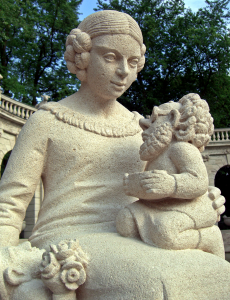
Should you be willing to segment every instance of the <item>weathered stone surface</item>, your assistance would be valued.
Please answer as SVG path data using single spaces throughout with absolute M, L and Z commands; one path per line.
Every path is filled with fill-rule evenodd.
M 125 195 L 122 184 L 124 173 L 143 172 L 144 164 L 139 158 L 139 148 L 141 144 L 141 128 L 137 125 L 141 116 L 137 113 L 130 112 L 116 101 L 132 83 L 143 66 L 145 47 L 142 40 L 142 34 L 136 22 L 128 15 L 113 11 L 98 12 L 85 19 L 68 37 L 65 58 L 70 71 L 76 74 L 82 82 L 80 90 L 58 103 L 48 103 L 40 107 L 40 110 L 31 116 L 18 136 L 17 142 L 0 184 L 0 242 L 1 246 L 1 261 L 4 261 L 6 265 L 2 264 L 0 293 L 4 300 L 13 299 L 14 300 L 38 299 L 70 300 L 177 299 L 177 300 L 196 299 L 229 299 L 230 265 L 224 260 L 214 255 L 199 250 L 165 250 L 148 245 L 137 239 L 125 238 L 116 233 L 115 218 L 120 210 L 137 199 L 128 195 Z M 56 278 L 59 261 L 56 250 L 51 251 L 54 254 L 43 255 L 43 252 L 53 249 L 64 240 L 78 239 L 83 250 L 89 259 L 86 270 L 86 281 L 75 292 L 71 292 L 71 285 L 66 285 L 66 273 Z M 18 245 L 18 236 L 25 212 L 41 176 L 44 184 L 44 198 L 37 223 L 29 240 L 33 247 L 29 250 L 22 248 L 29 245 L 29 242 L 14 248 L 13 245 Z M 58 279 L 65 284 L 66 289 L 53 288 L 56 281 L 52 284 L 45 281 L 46 287 L 40 278 L 54 273 L 55 280 Z M 216 196 L 214 214 L 216 214 L 216 219 L 223 207 L 222 198 Z M 72 264 L 72 255 L 69 246 L 63 250 L 65 264 L 67 259 Z M 78 264 L 77 270 L 71 272 L 74 281 L 79 271 L 79 279 L 84 277 Z M 17 275 L 15 280 L 8 280 L 8 269 L 16 271 L 11 273 Z M 43 270 L 33 273 L 45 259 L 50 263 L 43 263 Z M 227 274 L 222 278 L 221 274 Z M 13 248 L 16 255 L 11 250 Z
M 124 188 L 127 195 L 139 197 L 141 199 L 129 205 L 118 214 L 117 221 L 118 232 L 127 237 L 136 237 L 140 236 L 143 241 L 151 245 L 162 248 L 178 250 L 187 249 L 198 249 L 215 254 L 223 258 L 225 254 L 221 232 L 215 224 L 218 220 L 217 215 L 213 208 L 213 203 L 208 196 L 208 175 L 200 153 L 209 142 L 214 129 L 213 120 L 209 112 L 208 104 L 196 94 L 188 94 L 176 102 L 169 102 L 154 108 L 150 119 L 140 119 L 140 124 L 143 129 L 142 137 L 144 142 L 140 148 L 140 158 L 147 162 L 144 172 L 124 175 Z

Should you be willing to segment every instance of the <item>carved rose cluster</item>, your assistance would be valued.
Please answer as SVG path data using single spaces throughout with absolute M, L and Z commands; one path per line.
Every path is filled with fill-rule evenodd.
M 68 290 L 74 291 L 81 285 L 85 282 L 86 278 L 86 269 L 88 262 L 88 258 L 79 245 L 78 240 L 65 240 L 56 245 L 50 245 L 50 251 L 43 254 L 43 260 L 40 267 L 41 273 L 41 277 L 46 285 L 54 292 L 57 285 L 60 290 L 60 284 L 64 284 L 65 288 Z

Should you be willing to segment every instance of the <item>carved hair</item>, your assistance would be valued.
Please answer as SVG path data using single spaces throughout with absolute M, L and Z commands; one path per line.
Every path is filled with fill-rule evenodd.
M 178 100 L 182 105 L 179 111 L 179 116 L 176 121 L 174 125 L 175 130 L 174 135 L 178 141 L 182 141 L 189 142 L 196 146 L 201 152 L 203 151 L 205 146 L 209 143 L 210 137 L 213 133 L 214 129 L 213 120 L 209 111 L 209 107 L 206 101 L 200 98 L 198 94 L 191 93 Z
M 132 17 L 127 14 L 115 11 L 106 10 L 94 13 L 83 20 L 79 25 L 77 29 L 73 29 L 68 36 L 66 42 L 66 50 L 64 55 L 67 65 L 69 71 L 77 76 L 80 81 L 85 80 L 86 76 L 86 69 L 89 63 L 90 56 L 90 52 L 92 45 L 91 39 L 95 37 L 107 34 L 127 34 L 131 36 L 140 44 L 141 52 L 141 57 L 138 63 L 137 68 L 137 72 L 140 72 L 144 66 L 145 60 L 144 53 L 145 55 L 146 48 L 143 43 L 143 39 L 141 31 L 136 21 Z

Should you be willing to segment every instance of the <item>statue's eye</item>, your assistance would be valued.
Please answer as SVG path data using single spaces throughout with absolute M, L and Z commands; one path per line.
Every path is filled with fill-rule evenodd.
M 133 58 L 129 60 L 129 65 L 133 68 L 135 68 L 137 65 L 139 61 L 138 58 Z
M 113 53 L 107 53 L 103 56 L 104 58 L 107 62 L 114 62 L 116 58 L 116 55 Z

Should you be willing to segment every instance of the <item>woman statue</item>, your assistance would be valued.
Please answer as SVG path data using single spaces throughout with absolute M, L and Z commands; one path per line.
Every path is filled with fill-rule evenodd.
M 78 92 L 56 103 L 48 103 L 40 107 L 39 111 L 32 115 L 25 125 L 20 134 L 1 181 L 0 211 L 1 239 L 1 246 L 17 245 L 20 231 L 27 207 L 41 176 L 44 187 L 44 198 L 37 223 L 29 240 L 33 247 L 48 250 L 50 245 L 68 239 L 78 239 L 82 248 L 89 257 L 86 282 L 77 291 L 77 300 L 101 299 L 201 299 L 205 293 L 207 299 L 214 299 L 213 294 L 218 294 L 220 299 L 227 299 L 227 283 L 230 278 L 230 268 L 227 262 L 211 254 L 198 250 L 170 251 L 149 246 L 136 239 L 130 239 L 119 236 L 115 228 L 115 219 L 119 210 L 136 199 L 124 194 L 122 183 L 124 173 L 143 172 L 144 163 L 139 159 L 139 148 L 142 142 L 139 124 L 140 115 L 129 111 L 116 101 L 130 86 L 136 80 L 137 74 L 143 67 L 145 49 L 141 31 L 138 25 L 129 15 L 114 11 L 103 11 L 92 14 L 83 21 L 77 29 L 73 29 L 67 38 L 65 57 L 68 69 L 81 80 L 81 86 Z M 15 288 L 9 299 L 50 299 L 51 295 L 40 279 L 34 279 L 15 284 Z M 223 209 L 223 199 L 217 196 L 213 206 L 217 209 L 217 218 Z M 27 256 L 29 269 L 32 250 L 26 251 L 21 248 L 19 252 Z M 226 268 L 227 272 L 224 281 L 218 281 L 218 274 L 223 274 Z M 215 293 L 208 288 L 214 286 Z M 10 271 L 4 277 L 9 278 Z M 13 247 L 16 252 L 19 247 Z

